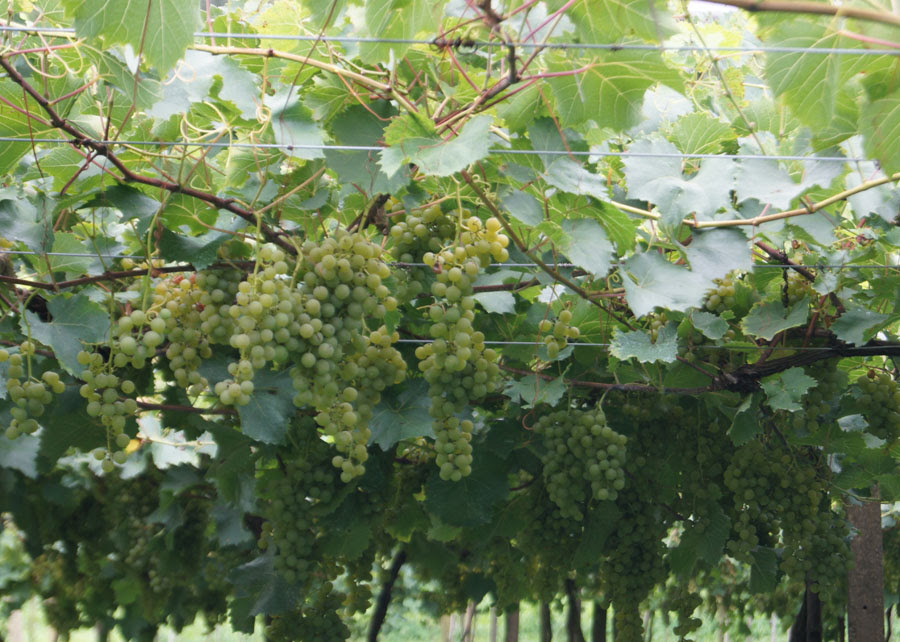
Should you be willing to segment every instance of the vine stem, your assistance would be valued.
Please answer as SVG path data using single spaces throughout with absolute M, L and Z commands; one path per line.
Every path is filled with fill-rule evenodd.
M 750 12 L 782 12 L 837 16 L 851 18 L 900 26 L 900 15 L 891 13 L 857 8 L 848 6 L 838 6 L 806 0 L 706 0 L 712 3 L 740 8 Z
M 407 558 L 407 554 L 406 550 L 402 549 L 394 556 L 388 575 L 383 584 L 378 596 L 376 606 L 371 620 L 367 638 L 368 642 L 377 642 L 378 636 L 386 618 L 387 610 L 391 600 L 394 585 L 399 576 L 400 571 Z
M 390 84 L 380 82 L 362 74 L 342 68 L 334 64 L 318 60 L 310 56 L 304 56 L 281 51 L 271 48 L 257 48 L 231 47 L 195 44 L 192 49 L 218 55 L 245 55 L 284 59 L 303 64 L 350 79 L 373 90 L 389 94 L 408 111 L 413 114 L 419 113 L 416 107 Z
M 801 208 L 783 211 L 772 214 L 762 215 L 747 219 L 733 219 L 717 221 L 685 221 L 686 224 L 690 225 L 696 229 L 741 226 L 757 226 L 767 222 L 799 216 L 812 214 L 828 206 L 861 192 L 886 184 L 900 181 L 900 172 L 888 176 L 864 182 L 857 186 L 840 192 L 822 200 Z
M 238 414 L 238 410 L 231 408 L 201 408 L 193 406 L 153 403 L 149 402 L 137 401 L 138 407 L 144 410 L 156 410 L 199 414 L 222 415 L 234 415 Z

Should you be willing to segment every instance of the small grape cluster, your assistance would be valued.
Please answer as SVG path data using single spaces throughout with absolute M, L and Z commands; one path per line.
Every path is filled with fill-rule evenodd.
M 548 356 L 551 360 L 556 359 L 559 354 L 568 344 L 569 340 L 576 339 L 580 336 L 580 332 L 578 328 L 570 325 L 573 317 L 571 310 L 567 309 L 563 309 L 559 313 L 555 322 L 549 319 L 543 319 L 539 324 L 539 329 L 544 337 L 543 341 L 547 349 Z
M 702 619 L 693 616 L 696 609 L 702 605 L 702 599 L 699 594 L 691 591 L 686 583 L 679 583 L 678 587 L 672 587 L 667 594 L 667 609 L 677 614 L 678 622 L 672 632 L 679 637 L 680 642 L 692 642 L 686 637 L 702 626 Z
M 829 421 L 834 422 L 836 401 L 839 400 L 846 388 L 846 377 L 837 367 L 837 360 L 828 360 L 807 368 L 808 374 L 817 381 L 816 386 L 807 392 L 802 402 L 803 410 L 791 414 L 790 426 L 797 434 L 815 434 Z
M 550 499 L 558 506 L 563 516 L 580 521 L 583 517 L 586 502 L 590 499 L 600 501 L 615 500 L 625 485 L 624 470 L 627 437 L 616 432 L 609 426 L 601 409 L 596 408 L 589 410 L 572 409 L 557 411 L 541 417 L 534 426 L 534 431 L 543 437 L 545 450 L 542 456 L 543 476 Z
M 305 604 L 287 613 L 275 616 L 266 628 L 266 637 L 273 642 L 342 642 L 350 638 L 350 629 L 340 616 L 340 611 L 343 598 L 342 594 L 335 590 L 331 582 L 324 582 Z
M 733 308 L 735 303 L 736 286 L 734 275 L 725 276 L 727 277 L 715 279 L 716 287 L 709 290 L 706 297 L 704 304 L 705 309 L 711 312 L 718 313 L 724 312 Z
M 20 345 L 19 352 L 11 354 L 5 349 L 0 349 L 0 363 L 9 362 L 6 385 L 9 398 L 14 404 L 10 411 L 12 419 L 5 432 L 6 438 L 13 439 L 24 433 L 32 435 L 39 427 L 38 420 L 44 413 L 46 408 L 53 400 L 54 396 L 65 392 L 65 385 L 56 371 L 48 370 L 43 372 L 39 380 L 26 375 L 31 368 L 30 360 L 36 350 L 32 341 L 25 341 Z
M 138 409 L 137 400 L 127 396 L 135 393 L 135 383 L 128 379 L 120 380 L 119 376 L 110 371 L 101 354 L 82 351 L 77 355 L 78 363 L 86 368 L 81 374 L 82 384 L 79 391 L 82 397 L 87 401 L 86 412 L 90 417 L 97 418 L 106 430 L 107 440 L 107 447 L 94 449 L 93 453 L 105 472 L 111 472 L 116 464 L 121 465 L 128 459 L 125 450 L 132 438 L 125 432 L 127 418 L 135 415 Z
M 893 442 L 900 438 L 900 391 L 894 378 L 889 374 L 884 372 L 880 373 L 871 370 L 867 373 L 859 377 L 856 382 L 859 392 L 858 402 L 862 407 L 862 413 L 868 423 L 868 432 L 888 442 Z
M 787 306 L 792 306 L 798 303 L 806 297 L 812 297 L 815 293 L 812 286 L 812 282 L 799 273 L 794 270 L 786 270 L 782 290 L 782 295 Z

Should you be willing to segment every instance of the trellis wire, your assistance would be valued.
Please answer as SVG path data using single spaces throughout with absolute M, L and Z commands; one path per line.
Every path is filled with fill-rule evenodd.
M 745 155 L 689 153 L 591 151 L 502 149 L 501 149 L 490 149 L 488 155 L 547 155 L 552 156 L 662 158 L 687 159 L 769 160 L 815 162 L 875 162 L 870 159 L 854 157 L 825 156 L 775 155 L 749 154 Z M 292 150 L 349 151 L 379 152 L 392 148 L 379 146 L 310 144 L 272 143 L 250 143 L 215 141 L 204 142 L 128 140 L 96 140 L 91 142 L 101 145 L 163 146 L 170 147 L 178 146 L 193 147 L 267 149 Z M 11 137 L 0 136 L 0 142 L 55 144 L 77 144 L 75 139 Z
M 691 346 L 695 349 L 739 351 L 754 350 L 779 350 L 810 351 L 821 352 L 829 349 L 829 346 L 816 347 L 812 346 L 778 346 L 747 344 L 735 347 L 733 342 L 720 345 L 701 345 Z M 544 344 L 541 340 L 531 341 L 519 341 L 485 340 L 484 345 L 532 346 L 538 347 Z M 589 347 L 608 348 L 612 347 L 613 343 L 581 342 L 569 342 L 567 346 L 578 347 Z M 394 343 L 421 344 L 427 344 L 434 343 L 435 339 L 401 338 Z M 876 352 L 884 349 L 883 346 L 855 346 L 853 350 L 869 350 Z
M 135 259 L 144 260 L 148 257 L 142 255 L 119 255 L 71 252 L 41 252 L 26 250 L 10 250 L 0 249 L 0 255 L 4 254 L 30 256 L 117 259 Z M 766 268 L 789 269 L 800 267 L 810 269 L 900 269 L 900 265 L 864 264 L 788 264 L 754 263 L 751 268 Z M 509 262 L 491 264 L 488 268 L 536 268 L 540 266 L 536 263 Z M 389 262 L 389 265 L 400 267 L 432 267 L 425 263 L 417 262 Z M 556 263 L 551 266 L 555 268 L 577 268 L 582 266 L 572 263 Z M 625 264 L 621 262 L 612 262 L 611 266 L 620 266 Z
M 716 46 L 708 47 L 696 45 L 663 45 L 624 43 L 547 43 L 487 41 L 447 38 L 423 39 L 344 36 L 319 36 L 295 34 L 275 34 L 208 32 L 195 32 L 193 37 L 201 39 L 219 38 L 276 40 L 302 42 L 330 42 L 354 44 L 406 44 L 410 45 L 451 46 L 464 49 L 503 48 L 575 50 L 594 50 L 617 51 L 626 50 L 649 51 L 692 51 L 734 53 L 796 53 L 820 55 L 900 55 L 900 49 L 813 48 L 781 46 Z M 75 28 L 37 27 L 27 27 L 0 25 L 0 32 L 37 33 L 56 35 L 76 35 Z

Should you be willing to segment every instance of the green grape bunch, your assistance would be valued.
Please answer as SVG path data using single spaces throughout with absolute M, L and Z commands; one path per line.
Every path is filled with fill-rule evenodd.
M 624 468 L 627 438 L 613 430 L 608 424 L 602 409 L 596 408 L 589 410 L 572 409 L 557 411 L 543 416 L 534 424 L 534 431 L 543 437 L 545 449 L 542 454 L 543 476 L 550 498 L 559 508 L 563 517 L 579 520 L 583 518 L 585 507 L 588 501 L 614 501 L 625 485 L 625 475 Z

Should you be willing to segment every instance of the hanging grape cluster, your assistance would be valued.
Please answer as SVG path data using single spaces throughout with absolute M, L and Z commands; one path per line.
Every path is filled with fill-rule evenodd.
M 867 373 L 859 377 L 856 382 L 859 392 L 858 400 L 863 415 L 868 423 L 868 431 L 874 435 L 891 443 L 900 438 L 900 391 L 894 378 L 886 372 L 878 373 L 871 370 Z
M 0 363 L 9 362 L 6 383 L 7 394 L 14 405 L 10 411 L 12 419 L 5 431 L 6 438 L 13 439 L 24 433 L 33 434 L 39 427 L 37 419 L 43 415 L 47 406 L 53 401 L 54 396 L 64 392 L 65 386 L 58 373 L 52 370 L 45 370 L 39 379 L 32 376 L 32 358 L 35 352 L 35 344 L 31 341 L 24 341 L 20 346 L 19 352 L 11 354 L 6 349 L 0 349 Z
M 559 313 L 555 322 L 550 319 L 543 319 L 539 324 L 539 330 L 542 334 L 544 343 L 547 349 L 548 357 L 552 360 L 557 358 L 561 350 L 567 347 L 569 339 L 577 339 L 580 335 L 580 331 L 577 327 L 571 326 L 573 315 L 570 309 L 563 309 Z
M 545 450 L 542 455 L 544 481 L 550 498 L 559 508 L 563 517 L 578 520 L 583 518 L 586 503 L 590 500 L 602 501 L 615 500 L 625 484 L 624 466 L 626 455 L 626 437 L 613 430 L 608 424 L 600 407 L 588 410 L 574 409 L 558 411 L 541 416 L 534 426 L 534 431 L 543 437 Z
M 401 257 L 416 258 L 421 251 L 421 259 L 431 270 L 430 290 L 433 300 L 427 311 L 430 322 L 429 334 L 434 340 L 415 349 L 420 368 L 428 384 L 436 443 L 436 461 L 443 479 L 458 480 L 471 473 L 471 441 L 474 422 L 458 417 L 470 400 L 481 398 L 496 389 L 499 379 L 496 351 L 486 347 L 484 334 L 474 328 L 476 302 L 473 293 L 473 284 L 481 269 L 493 260 L 501 262 L 508 258 L 508 238 L 500 232 L 501 224 L 496 218 L 490 218 L 484 223 L 476 217 L 470 217 L 453 226 L 451 215 L 442 213 L 439 207 L 426 209 L 422 216 L 410 215 L 392 227 L 391 233 Z M 453 240 L 448 237 L 454 231 L 459 232 Z

